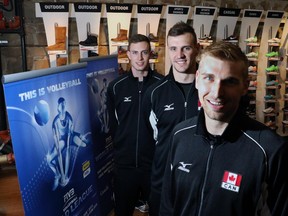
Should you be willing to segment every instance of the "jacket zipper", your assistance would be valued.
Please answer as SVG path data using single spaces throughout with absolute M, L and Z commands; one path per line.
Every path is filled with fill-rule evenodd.
M 214 148 L 214 144 L 211 144 L 210 147 L 210 149 L 207 161 L 205 173 L 204 181 L 201 191 L 200 205 L 199 209 L 198 216 L 201 216 L 203 206 L 204 194 L 204 190 L 206 187 L 208 173 L 210 166 L 211 156 Z
M 183 98 L 184 102 L 184 114 L 185 112 L 184 116 L 184 120 L 188 119 L 187 118 L 187 111 L 188 103 L 188 99 L 190 96 L 191 89 L 192 87 L 192 82 L 188 93 L 188 97 L 186 99 L 185 96 L 181 89 L 180 90 L 180 86 L 179 88 L 175 83 L 176 87 L 181 94 Z
M 139 135 L 140 115 L 141 107 L 142 93 L 142 89 L 144 84 L 144 80 L 141 82 L 138 81 L 138 108 L 137 125 L 137 131 L 136 144 L 135 161 L 136 159 L 135 164 L 136 168 L 138 168 L 138 156 L 139 140 Z

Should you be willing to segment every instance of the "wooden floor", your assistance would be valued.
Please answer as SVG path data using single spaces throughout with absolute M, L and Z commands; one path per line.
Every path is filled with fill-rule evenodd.
M 24 216 L 24 211 L 22 203 L 18 181 L 16 170 L 14 166 L 9 166 L 11 167 L 0 167 L 0 216 Z
M 21 198 L 19 185 L 18 182 L 17 174 L 16 170 L 14 166 L 2 167 L 0 165 L 0 216 L 24 216 L 24 211 Z M 135 211 L 133 216 L 148 216 L 148 214 L 142 213 L 140 211 L 136 210 Z M 110 216 L 114 216 L 113 212 Z

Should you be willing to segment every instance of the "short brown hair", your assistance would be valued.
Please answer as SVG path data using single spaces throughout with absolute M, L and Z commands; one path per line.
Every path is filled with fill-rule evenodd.
M 245 81 L 248 77 L 248 68 L 249 64 L 248 60 L 246 56 L 242 51 L 239 46 L 229 42 L 220 41 L 212 44 L 203 49 L 198 56 L 198 61 L 200 61 L 201 60 L 203 56 L 207 56 L 207 55 L 218 58 L 222 60 L 224 60 L 234 62 L 242 62 L 243 64 L 243 74 Z
M 168 32 L 167 39 L 169 36 L 173 37 L 185 34 L 186 33 L 191 33 L 192 35 L 194 44 L 197 44 L 197 37 L 194 28 L 190 25 L 182 21 L 180 21 L 172 26 Z
M 128 44 L 129 44 L 128 46 L 128 50 L 130 50 L 130 46 L 132 43 L 147 42 L 147 43 L 149 47 L 149 51 L 151 51 L 151 47 L 149 39 L 145 35 L 139 34 L 134 34 L 136 35 L 132 35 L 129 39 Z

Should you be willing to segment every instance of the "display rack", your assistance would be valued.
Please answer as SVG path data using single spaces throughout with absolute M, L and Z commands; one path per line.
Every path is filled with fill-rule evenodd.
M 278 100 L 280 97 L 279 89 L 281 88 L 281 85 L 279 85 L 279 74 L 280 76 L 278 65 L 279 61 L 281 60 L 279 51 L 280 43 L 280 39 L 276 38 L 270 38 L 268 41 L 268 49 L 266 54 L 267 60 L 267 67 L 265 70 L 266 76 L 266 94 L 264 97 L 265 109 L 263 110 L 264 114 L 264 123 L 273 130 L 277 131 L 278 127 L 278 121 L 277 117 L 279 116 L 279 104 Z
M 286 66 L 286 72 L 285 87 L 284 98 L 283 96 L 284 103 L 284 107 L 282 109 L 283 113 L 282 130 L 283 134 L 287 133 L 286 128 L 288 128 L 288 61 L 287 59 Z M 286 58 L 288 55 L 287 50 L 286 52 Z
M 15 29 L 8 29 L 10 28 L 0 30 L 0 34 L 18 34 L 20 38 L 22 59 L 22 70 L 25 71 L 27 70 L 26 51 L 25 33 L 24 28 L 24 23 L 23 14 L 22 3 L 24 3 L 20 0 L 21 1 L 12 1 L 14 5 L 14 14 L 15 16 L 19 16 L 20 20 L 20 24 L 19 28 Z M 2 45 L 2 43 L 1 42 L 3 42 L 4 45 L 8 44 L 8 41 L 1 41 L 0 43 L 0 48 Z M 0 61 L 1 59 L 1 48 L 0 50 Z M 1 66 L 1 77 L 2 75 L 2 64 Z M 1 60 L 0 63 L 1 65 Z
M 20 25 L 18 28 L 12 29 L 7 28 L 3 29 L 0 30 L 0 34 L 18 34 L 20 38 L 21 52 L 22 67 L 22 71 L 27 71 L 26 48 L 24 24 L 22 2 L 23 4 L 22 0 L 13 0 L 12 3 L 14 7 L 14 12 L 13 10 L 14 16 L 18 16 L 20 19 Z M 6 109 L 3 89 L 1 84 L 0 91 L 0 131 L 3 130 L 7 129 L 6 113 Z M 0 43 L 0 76 L 2 77 L 3 73 L 2 66 L 2 58 L 1 47 L 5 47 L 6 45 L 10 43 L 6 40 L 1 40 Z
M 248 29 L 246 43 L 246 54 L 249 61 L 248 73 L 249 79 L 248 98 L 249 96 L 249 105 L 247 109 L 247 114 L 252 118 L 256 119 L 256 95 L 257 85 L 258 65 L 258 56 L 260 43 L 258 41 L 256 36 L 252 37 L 251 38 L 250 32 L 248 27 Z

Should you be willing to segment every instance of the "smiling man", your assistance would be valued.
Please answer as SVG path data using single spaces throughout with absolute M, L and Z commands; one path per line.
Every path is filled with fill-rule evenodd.
M 150 125 L 151 129 L 151 136 L 153 136 L 155 140 L 155 152 L 152 166 L 151 189 L 149 204 L 150 209 L 149 214 L 151 216 L 157 216 L 159 212 L 162 183 L 165 167 L 168 155 L 169 143 L 170 137 L 172 130 L 177 123 L 194 116 L 198 114 L 198 94 L 194 84 L 196 69 L 196 57 L 200 49 L 194 29 L 188 23 L 180 22 L 174 25 L 169 31 L 167 37 L 168 54 L 171 62 L 171 67 L 168 75 L 163 79 L 150 87 L 149 88 L 144 99 L 144 113 L 147 125 Z
M 127 54 L 131 65 L 131 70 L 109 83 L 108 90 L 107 105 L 109 112 L 109 124 L 113 140 L 115 169 L 114 167 L 114 183 L 115 205 L 115 216 L 132 216 L 137 201 L 141 198 L 147 202 L 150 190 L 150 186 L 151 166 L 153 157 L 154 147 L 153 139 L 150 139 L 144 126 L 142 112 L 142 99 L 148 87 L 163 77 L 151 69 L 149 63 L 149 59 L 151 51 L 150 40 L 145 36 L 137 33 L 129 38 Z
M 196 83 L 202 108 L 198 116 L 178 124 L 174 129 L 172 134 L 170 150 L 163 183 L 160 212 L 160 216 L 205 216 L 209 215 L 220 216 L 236 215 L 240 216 L 255 215 L 264 215 L 281 216 L 288 215 L 288 144 L 277 134 L 261 123 L 248 117 L 243 110 L 241 100 L 248 90 L 248 59 L 238 46 L 228 42 L 218 42 L 207 47 L 200 56 L 199 68 L 196 74 Z

